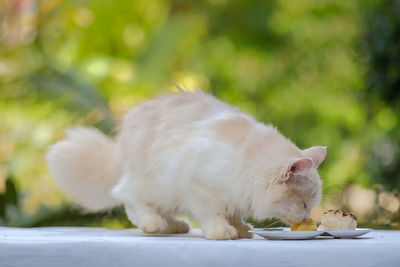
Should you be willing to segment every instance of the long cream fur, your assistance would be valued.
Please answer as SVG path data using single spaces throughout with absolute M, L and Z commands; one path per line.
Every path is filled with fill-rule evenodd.
M 129 219 L 142 230 L 151 233 L 158 232 L 175 233 L 186 232 L 190 229 L 187 223 L 174 217 L 184 213 L 194 218 L 199 222 L 206 239 L 231 239 L 251 237 L 250 226 L 244 223 L 243 218 L 252 217 L 258 220 L 276 217 L 288 223 L 300 221 L 309 216 L 311 210 L 319 200 L 322 183 L 316 169 L 326 156 L 326 148 L 319 146 L 301 150 L 277 131 L 274 127 L 257 122 L 253 118 L 205 93 L 199 91 L 194 93 L 183 92 L 164 95 L 135 107 L 125 116 L 117 137 L 111 139 L 94 129 L 80 127 L 69 130 L 66 139 L 50 147 L 46 157 L 49 169 L 63 191 L 73 200 L 90 210 L 108 209 L 116 205 L 123 204 Z

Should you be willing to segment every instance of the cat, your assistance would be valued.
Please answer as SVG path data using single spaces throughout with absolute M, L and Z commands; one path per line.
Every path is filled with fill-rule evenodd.
M 271 126 L 258 122 L 250 116 L 202 91 L 168 93 L 143 103 L 129 111 L 123 118 L 121 126 L 115 138 L 109 138 L 94 128 L 76 127 L 67 131 L 67 138 L 49 147 L 46 156 L 48 169 L 66 195 L 88 210 L 95 211 L 111 209 L 115 206 L 123 204 L 129 220 L 146 233 L 185 233 L 189 231 L 188 223 L 174 216 L 184 214 L 196 219 L 207 239 L 222 240 L 252 237 L 249 226 L 243 219 L 251 217 L 257 220 L 275 217 L 289 224 L 308 218 L 313 207 L 319 202 L 322 184 L 317 169 L 326 156 L 326 147 L 316 146 L 302 150 Z

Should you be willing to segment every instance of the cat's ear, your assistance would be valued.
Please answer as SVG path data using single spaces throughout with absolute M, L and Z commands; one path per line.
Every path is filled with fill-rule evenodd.
M 320 165 L 325 158 L 327 153 L 327 147 L 325 146 L 314 146 L 307 149 L 303 150 L 303 154 L 307 157 L 311 158 L 313 162 L 313 167 L 316 168 Z
M 291 163 L 288 167 L 285 173 L 285 177 L 286 179 L 290 178 L 290 176 L 300 172 L 306 169 L 313 167 L 313 162 L 312 160 L 307 158 L 302 158 L 304 159 L 298 159 Z

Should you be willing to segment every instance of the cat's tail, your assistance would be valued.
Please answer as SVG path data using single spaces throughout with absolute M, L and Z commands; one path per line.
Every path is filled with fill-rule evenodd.
M 96 211 L 109 209 L 121 203 L 110 195 L 110 190 L 118 180 L 120 171 L 117 163 L 115 142 L 94 128 L 77 127 L 67 131 L 67 138 L 51 146 L 46 153 L 46 161 L 50 172 L 63 192 L 74 201 L 90 211 Z

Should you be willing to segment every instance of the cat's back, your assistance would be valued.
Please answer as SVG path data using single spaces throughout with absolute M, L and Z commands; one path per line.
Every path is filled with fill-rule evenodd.
M 189 138 L 193 142 L 197 139 L 208 138 L 210 131 L 210 127 L 207 127 L 212 121 L 223 116 L 229 116 L 240 113 L 239 109 L 231 106 L 202 91 L 194 92 L 179 92 L 166 94 L 145 102 L 130 110 L 124 117 L 118 136 L 119 149 L 123 152 L 121 156 L 136 161 L 135 165 L 147 165 L 148 161 L 145 159 L 157 155 L 170 154 L 183 146 Z
M 217 99 L 211 95 L 204 93 L 200 90 L 195 92 L 181 92 L 165 94 L 158 97 L 152 100 L 147 101 L 134 108 L 127 113 L 124 118 L 124 124 L 128 127 L 134 127 L 155 128 L 166 131 L 172 128 L 175 129 L 185 127 L 187 128 L 196 123 L 203 120 L 209 119 L 220 114 L 225 113 L 234 114 L 239 112 L 239 109 L 231 106 Z
M 223 102 L 208 94 L 200 92 L 183 92 L 166 94 L 145 102 L 129 111 L 125 116 L 118 136 L 119 158 L 132 172 L 134 177 L 150 177 L 176 174 L 182 161 L 187 161 L 189 156 L 194 162 L 197 155 L 202 154 L 211 144 L 215 145 L 217 141 L 213 137 L 213 130 L 210 126 L 212 122 L 222 117 L 240 114 L 240 110 Z M 163 177 L 165 181 L 171 179 Z

